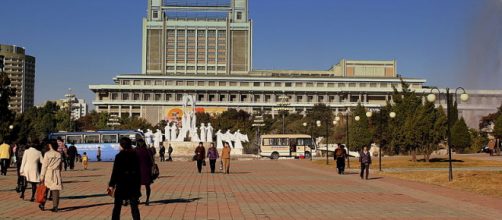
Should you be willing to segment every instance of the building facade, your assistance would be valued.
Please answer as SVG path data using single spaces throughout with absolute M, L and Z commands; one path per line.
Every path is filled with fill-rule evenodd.
M 79 99 L 75 97 L 70 98 L 72 99 L 61 99 L 51 102 L 55 102 L 57 106 L 61 109 L 66 109 L 64 110 L 68 111 L 68 103 L 72 102 L 71 103 L 71 116 L 72 120 L 77 120 L 87 115 L 88 111 L 88 106 L 85 100 L 83 99 Z
M 27 55 L 24 48 L 13 45 L 6 45 L 0 44 L 0 62 L 2 62 L 4 67 L 3 71 L 7 73 L 9 78 L 11 81 L 11 87 L 15 89 L 15 95 L 10 99 L 9 105 L 10 109 L 18 113 L 21 113 L 34 105 L 35 68 L 35 57 Z
M 352 60 L 343 60 L 325 70 L 252 70 L 252 23 L 248 16 L 248 2 L 244 0 L 231 0 L 222 5 L 219 1 L 204 1 L 206 5 L 191 5 L 187 3 L 169 3 L 172 1 L 148 0 L 148 15 L 143 19 L 143 58 L 141 74 L 126 74 L 115 76 L 113 84 L 88 86 L 95 94 L 94 104 L 97 111 L 119 116 L 142 117 L 155 124 L 161 120 L 169 120 L 181 110 L 183 93 L 195 96 L 200 111 L 211 113 L 219 113 L 231 108 L 240 109 L 253 113 L 277 115 L 286 98 L 289 111 L 304 114 L 317 103 L 325 103 L 335 111 L 344 111 L 360 103 L 371 109 L 378 109 L 392 101 L 393 88 L 401 89 L 401 78 L 418 94 L 426 95 L 432 91 L 425 84 L 427 80 L 402 77 L 398 74 L 396 61 Z M 472 95 L 468 103 L 459 103 L 459 110 L 471 127 L 476 127 L 481 116 L 494 111 L 502 102 L 502 91 L 467 91 Z M 216 13 L 216 17 L 199 17 L 201 13 Z M 177 16 L 180 10 L 182 16 Z

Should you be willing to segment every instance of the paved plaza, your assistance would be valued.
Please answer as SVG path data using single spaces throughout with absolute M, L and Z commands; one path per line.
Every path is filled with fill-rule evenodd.
M 142 219 L 500 219 L 502 215 L 501 206 L 502 200 L 434 186 L 399 180 L 387 177 L 383 178 L 375 176 L 367 181 L 361 180 L 357 174 L 339 176 L 330 168 L 319 167 L 309 161 L 287 160 L 274 161 L 266 160 L 254 160 L 250 161 L 232 161 L 231 175 L 205 173 L 201 174 L 196 173 L 195 163 L 189 162 L 181 162 L 164 163 L 160 164 L 161 176 L 152 186 L 153 195 L 150 206 L 140 205 Z M 104 195 L 111 170 L 111 163 L 91 163 L 90 170 L 84 171 L 80 169 L 63 173 L 64 186 L 59 213 L 45 212 L 40 211 L 35 203 L 21 200 L 15 190 L 15 169 L 11 167 L 7 177 L 0 176 L 0 219 L 110 219 L 113 199 Z M 124 219 L 130 219 L 130 209 L 126 206 L 122 212 Z M 48 202 L 46 206 L 51 209 L 52 203 Z M 32 192 L 27 190 L 27 200 Z

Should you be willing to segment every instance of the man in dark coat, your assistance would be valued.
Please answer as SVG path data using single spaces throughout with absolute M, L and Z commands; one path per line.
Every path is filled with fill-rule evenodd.
M 76 147 L 73 143 L 68 149 L 67 153 L 68 155 L 68 161 L 70 170 L 74 170 L 75 160 L 78 152 Z
M 112 220 L 120 219 L 121 207 L 124 200 L 130 200 L 131 211 L 133 219 L 140 219 L 140 214 L 138 206 L 139 200 L 141 193 L 140 189 L 141 185 L 140 168 L 138 156 L 132 148 L 132 143 L 130 139 L 126 137 L 120 139 L 121 151 L 116 155 L 111 176 L 109 183 L 109 190 L 111 191 L 115 190 L 114 196 L 115 198 L 112 216 Z

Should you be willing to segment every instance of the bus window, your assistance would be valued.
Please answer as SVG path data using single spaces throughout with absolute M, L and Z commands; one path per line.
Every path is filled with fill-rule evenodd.
M 56 139 L 60 138 L 64 140 L 66 139 L 65 135 L 51 135 L 50 138 L 50 140 L 58 140 Z
M 271 138 L 266 138 L 268 139 L 263 139 L 263 145 L 266 146 L 276 146 L 278 141 L 277 140 L 279 139 Z
M 82 143 L 82 136 L 80 135 L 67 135 L 66 138 L 66 143 L 74 144 L 78 144 Z
M 104 134 L 100 137 L 102 137 L 102 143 L 118 143 L 117 136 L 116 134 Z
M 85 135 L 84 139 L 84 143 L 95 144 L 95 143 L 99 143 L 99 135 Z
M 297 140 L 296 138 L 297 145 L 300 146 L 304 146 L 305 144 L 304 140 L 306 139 L 299 138 Z
M 284 146 L 289 146 L 288 139 L 289 138 L 280 138 L 280 143 L 277 145 Z

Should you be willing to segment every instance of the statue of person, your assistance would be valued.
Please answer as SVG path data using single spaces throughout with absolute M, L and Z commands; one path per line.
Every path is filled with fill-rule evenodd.
M 192 142 L 199 142 L 201 141 L 197 133 L 197 128 L 193 128 L 195 129 L 190 129 L 189 134 L 190 137 Z
M 148 145 L 146 146 L 151 146 L 152 144 L 152 140 L 153 132 L 149 129 L 147 129 L 147 132 L 145 134 L 145 143 Z
M 243 147 L 242 143 L 244 138 L 242 134 L 241 135 L 240 130 L 238 130 L 234 133 L 233 138 L 234 142 L 235 140 L 235 149 L 243 149 Z
M 169 125 L 169 122 L 168 122 L 164 129 L 164 136 L 166 141 L 170 141 L 171 139 L 170 133 L 171 129 Z
M 207 131 L 206 130 L 205 124 L 203 123 L 201 123 L 200 127 L 199 131 L 200 129 L 200 137 L 201 141 L 205 142 L 207 141 L 206 134 Z
M 218 130 L 216 133 L 216 139 L 217 144 L 216 144 L 218 149 L 222 149 L 223 147 L 223 132 L 222 134 L 221 130 Z
M 232 149 L 235 148 L 234 144 L 231 142 L 236 140 L 234 140 L 234 135 L 229 131 L 231 130 L 226 130 L 228 131 L 224 134 L 223 135 L 223 140 L 229 143 L 229 144 Z
M 213 133 L 214 129 L 211 125 L 211 123 L 208 123 L 207 127 L 206 128 L 206 135 L 207 141 L 205 141 L 209 143 L 213 142 Z M 220 132 L 221 134 L 221 129 Z
M 171 132 L 170 133 L 171 137 L 170 139 L 171 141 L 175 141 L 177 137 L 177 123 L 173 123 L 171 127 L 170 128 Z
M 156 149 L 160 149 L 160 142 L 162 142 L 162 132 L 158 129 L 157 129 L 155 134 L 154 135 L 154 146 Z

